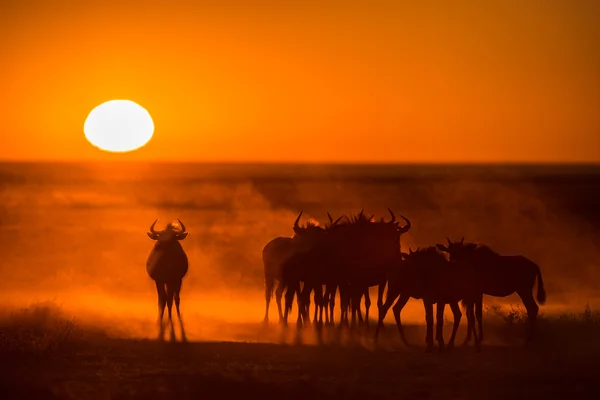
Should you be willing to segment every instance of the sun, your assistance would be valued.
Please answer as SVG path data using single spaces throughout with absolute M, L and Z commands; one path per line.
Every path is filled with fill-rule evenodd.
M 90 112 L 84 124 L 84 132 L 87 139 L 94 146 L 104 151 L 121 153 L 135 150 L 147 144 L 152 137 L 154 132 L 154 123 L 148 111 L 138 104 L 129 100 L 110 100 L 99 105 Z

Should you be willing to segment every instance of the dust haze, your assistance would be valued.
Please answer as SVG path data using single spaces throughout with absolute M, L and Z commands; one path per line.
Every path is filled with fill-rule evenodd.
M 19 165 L 1 167 L 0 243 L 4 255 L 0 270 L 0 294 L 6 313 L 33 303 L 50 301 L 60 306 L 61 312 L 91 326 L 101 327 L 115 337 L 155 338 L 157 302 L 154 282 L 146 275 L 145 262 L 153 243 L 144 234 L 157 217 L 159 229 L 172 219 L 181 218 L 191 235 L 182 242 L 191 266 L 183 282 L 181 307 L 188 340 L 221 340 L 270 341 L 273 337 L 257 332 L 264 313 L 265 301 L 261 253 L 263 246 L 276 236 L 291 236 L 293 221 L 303 209 L 303 222 L 312 219 L 324 224 L 329 211 L 334 218 L 343 214 L 355 214 L 364 208 L 366 214 L 389 219 L 388 207 L 412 220 L 413 228 L 400 240 L 403 250 L 446 242 L 446 237 L 484 243 L 503 254 L 523 254 L 541 266 L 549 301 L 540 311 L 546 313 L 581 309 L 588 302 L 593 309 L 600 304 L 597 294 L 600 263 L 596 222 L 572 211 L 562 196 L 521 178 L 514 172 L 472 176 L 466 173 L 435 177 L 422 173 L 408 176 L 372 175 L 356 167 L 344 175 L 322 167 L 312 167 L 287 174 L 267 165 L 260 171 L 229 167 L 218 170 L 200 166 L 121 166 L 119 170 L 93 165 L 72 170 L 66 167 L 36 168 Z M 422 304 L 412 299 L 403 312 L 403 319 L 411 323 L 424 323 Z M 505 305 L 521 303 L 515 295 L 501 299 L 485 296 L 484 303 Z M 276 306 L 272 301 L 270 311 L 272 330 L 277 330 Z

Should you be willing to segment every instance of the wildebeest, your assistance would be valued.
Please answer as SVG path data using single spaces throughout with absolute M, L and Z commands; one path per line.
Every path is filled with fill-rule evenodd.
M 406 226 L 400 227 L 393 213 L 389 210 L 393 220 L 388 222 L 380 221 L 375 222 L 361 214 L 352 220 L 333 226 L 315 239 L 307 251 L 297 252 L 285 262 L 282 269 L 285 280 L 298 286 L 301 281 L 310 288 L 320 285 L 337 285 L 340 289 L 340 296 L 345 285 L 349 285 L 351 291 L 361 296 L 369 286 L 379 285 L 378 305 L 382 304 L 383 291 L 385 287 L 387 268 L 392 265 L 400 259 L 400 235 L 410 229 L 410 221 L 403 217 L 407 222 Z M 341 301 L 341 323 L 348 322 L 347 314 L 348 302 Z M 286 307 L 291 306 L 292 292 L 287 292 L 291 295 L 286 297 Z M 301 296 L 302 301 L 306 301 L 306 296 Z M 357 306 L 356 301 L 353 307 Z
M 299 222 L 303 212 L 301 211 L 293 225 L 293 229 L 294 233 L 293 237 L 276 237 L 264 246 L 262 253 L 265 281 L 265 296 L 266 304 L 264 322 L 268 324 L 268 317 L 269 307 L 276 281 L 278 282 L 276 293 L 276 301 L 278 309 L 280 323 L 284 321 L 284 315 L 282 309 L 281 300 L 286 287 L 292 295 L 300 290 L 295 287 L 289 288 L 290 282 L 286 282 L 284 278 L 283 267 L 286 261 L 295 254 L 310 248 L 325 232 L 324 228 L 309 221 L 305 226 L 300 226 Z
M 378 221 L 373 221 L 373 216 L 366 218 L 362 211 L 352 222 L 348 221 L 351 250 L 346 252 L 349 272 L 350 295 L 352 312 L 352 325 L 356 324 L 356 315 L 360 319 L 360 299 L 365 296 L 365 320 L 368 328 L 370 302 L 369 293 L 369 287 L 378 286 L 378 294 L 377 305 L 380 310 L 383 303 L 383 295 L 387 280 L 387 272 L 389 267 L 396 264 L 401 258 L 401 248 L 400 241 L 401 235 L 409 231 L 412 226 L 411 221 L 401 215 L 406 224 L 400 227 L 392 210 L 388 208 L 391 217 L 391 221 L 386 221 L 382 218 Z
M 179 227 L 172 223 L 168 223 L 164 230 L 158 231 L 154 230 L 157 220 L 155 220 L 150 227 L 150 230 L 147 234 L 149 238 L 155 241 L 154 246 L 147 260 L 146 267 L 148 275 L 155 281 L 158 297 L 158 322 L 162 335 L 162 322 L 166 305 L 168 309 L 168 317 L 172 329 L 172 306 L 175 301 L 176 311 L 181 322 L 180 307 L 180 293 L 183 277 L 187 274 L 188 268 L 188 258 L 180 242 L 188 236 L 184 224 L 178 219 Z
M 452 242 L 447 237 L 448 245 L 436 244 L 439 250 L 449 253 L 451 261 L 457 261 L 473 265 L 482 283 L 482 293 L 476 300 L 474 306 L 479 329 L 479 340 L 483 339 L 482 312 L 483 294 L 498 297 L 506 297 L 516 292 L 521 299 L 527 311 L 529 328 L 526 341 L 533 339 L 539 307 L 533 296 L 533 288 L 537 277 L 538 284 L 536 300 L 541 304 L 545 304 L 546 296 L 541 271 L 538 265 L 522 255 L 510 256 L 501 255 L 492 250 L 488 246 L 471 243 L 464 243 L 464 236 L 459 242 Z M 469 328 L 465 344 L 471 339 L 471 332 Z
M 425 311 L 427 328 L 426 339 L 427 351 L 431 351 L 433 347 L 433 304 L 437 304 L 436 317 L 436 338 L 440 351 L 444 349 L 443 328 L 443 317 L 445 305 L 450 304 L 454 317 L 454 323 L 452 335 L 448 344 L 453 345 L 458 327 L 460 322 L 461 314 L 458 302 L 462 300 L 467 307 L 467 320 L 472 321 L 474 317 L 471 306 L 481 291 L 480 284 L 470 264 L 448 261 L 442 253 L 437 251 L 436 247 L 432 246 L 407 254 L 401 253 L 404 259 L 388 273 L 388 288 L 386 300 L 381 309 L 375 335 L 376 342 L 384 319 L 387 312 L 394 302 L 399 298 L 393 308 L 394 315 L 401 339 L 407 346 L 408 343 L 404 335 L 400 315 L 402 309 L 411 297 L 423 300 Z M 476 350 L 480 349 L 480 342 L 475 332 Z

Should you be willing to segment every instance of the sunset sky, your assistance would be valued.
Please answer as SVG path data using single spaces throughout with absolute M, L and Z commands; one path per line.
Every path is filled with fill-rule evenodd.
M 600 1 L 370 1 L 358 2 L 346 1 L 140 1 L 27 1 L 7 0 L 0 4 L 0 160 L 114 160 L 342 162 L 550 162 L 563 161 L 600 162 Z M 82 129 L 87 114 L 97 105 L 110 99 L 130 99 L 144 106 L 154 118 L 155 136 L 146 147 L 121 156 L 98 151 L 87 142 Z

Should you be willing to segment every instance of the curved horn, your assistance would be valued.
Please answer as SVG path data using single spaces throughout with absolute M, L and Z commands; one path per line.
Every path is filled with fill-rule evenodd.
M 299 228 L 298 224 L 303 213 L 303 211 L 301 211 L 294 223 L 294 228 Z
M 339 218 L 332 223 L 332 225 L 336 225 L 343 217 L 344 216 L 340 216 Z
M 364 211 L 364 207 L 359 214 L 358 217 L 359 220 L 363 215 Z
M 394 223 L 396 219 L 395 215 L 394 214 L 389 207 L 388 210 L 392 218 L 390 222 L 390 223 Z
M 156 234 L 157 233 L 155 229 L 154 229 L 156 222 L 157 224 L 158 219 L 157 219 L 151 224 L 150 228 L 150 232 L 153 234 Z
M 369 217 L 369 221 L 371 221 L 373 218 L 375 214 L 373 214 Z
M 333 225 L 333 220 L 329 212 L 327 212 L 327 215 L 331 224 Z
M 464 235 L 461 239 L 460 243 L 463 244 L 464 240 Z
M 182 221 L 179 219 L 177 219 L 179 223 L 182 230 L 181 234 L 182 233 L 185 233 L 186 232 L 186 228 Z
M 448 236 L 447 238 L 448 244 L 451 245 L 452 243 L 450 239 L 449 238 Z
M 409 246 L 409 254 L 412 254 L 413 252 L 411 246 Z
M 408 232 L 410 229 L 412 225 L 410 221 L 405 217 L 401 215 L 400 215 L 402 219 L 404 219 L 406 223 L 406 225 L 405 226 L 401 228 L 401 232 L 404 233 Z

